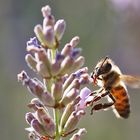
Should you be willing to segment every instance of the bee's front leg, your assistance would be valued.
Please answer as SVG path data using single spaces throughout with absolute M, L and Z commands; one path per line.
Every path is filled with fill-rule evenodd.
M 96 90 L 92 92 L 91 92 L 89 96 L 94 96 L 94 99 L 86 103 L 87 107 L 89 104 L 89 106 L 93 106 L 93 103 L 101 99 L 103 97 L 99 95 L 101 94 L 99 93 L 102 93 L 104 89 L 103 88 L 99 88 L 101 89 Z

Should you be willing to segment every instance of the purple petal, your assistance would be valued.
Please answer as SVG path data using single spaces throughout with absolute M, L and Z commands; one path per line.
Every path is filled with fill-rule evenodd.
M 78 109 L 82 110 L 80 109 L 84 110 L 86 107 L 86 100 L 89 96 L 91 92 L 90 89 L 89 89 L 86 87 L 82 89 L 80 93 L 80 97 L 81 99 L 79 103 L 78 108 Z
M 56 56 L 56 62 L 62 61 L 65 57 L 63 57 L 65 56 L 59 53 L 57 53 Z
M 80 93 L 80 95 L 81 99 L 85 99 L 86 98 L 90 95 L 91 91 L 91 90 L 86 87 L 82 89 Z
M 32 46 L 33 45 L 35 47 L 40 48 L 39 42 L 36 37 L 33 37 L 32 39 L 31 37 L 29 41 L 27 41 L 27 46 Z
M 81 49 L 82 48 L 74 48 L 71 53 L 71 55 L 74 59 L 75 58 L 80 55 Z

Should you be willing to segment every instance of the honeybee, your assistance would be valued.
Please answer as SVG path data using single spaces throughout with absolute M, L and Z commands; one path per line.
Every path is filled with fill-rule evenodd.
M 103 97 L 108 97 L 109 102 L 103 104 L 101 103 L 94 105 L 91 111 L 92 114 L 94 110 L 107 109 L 105 108 L 112 107 L 113 109 L 113 111 L 117 117 L 128 118 L 130 113 L 130 108 L 129 97 L 128 92 L 126 86 L 127 85 L 133 88 L 140 88 L 140 78 L 134 77 L 135 76 L 126 75 L 122 74 L 122 73 L 117 65 L 115 65 L 113 61 L 108 57 L 104 57 L 106 58 L 100 60 L 97 64 L 94 70 L 91 75 L 91 77 L 93 80 L 94 85 L 97 85 L 101 87 L 98 91 L 98 93 L 93 100 L 92 103 L 99 100 Z

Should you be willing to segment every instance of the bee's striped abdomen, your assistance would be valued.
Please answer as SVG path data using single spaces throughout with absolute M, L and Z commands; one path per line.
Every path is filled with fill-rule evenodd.
M 130 113 L 130 109 L 129 98 L 127 92 L 127 90 L 123 87 L 125 86 L 119 85 L 117 87 L 113 87 L 111 90 L 111 94 L 112 94 L 116 101 L 114 105 L 114 109 L 117 111 L 113 111 L 115 112 L 118 111 L 117 112 L 120 116 L 124 118 L 128 118 Z

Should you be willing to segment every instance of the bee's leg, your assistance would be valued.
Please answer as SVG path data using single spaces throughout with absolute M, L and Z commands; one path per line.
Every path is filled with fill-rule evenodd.
M 104 88 L 100 88 L 100 89 L 94 91 L 90 93 L 90 96 L 101 93 L 102 91 L 103 93 Z
M 86 105 L 94 106 L 93 105 L 93 103 L 101 99 L 103 97 L 98 94 L 100 93 L 105 89 L 101 88 L 99 89 L 94 91 L 90 93 L 90 96 L 93 96 L 94 94 L 94 99 L 91 101 L 86 103 Z M 97 94 L 97 95 L 96 96 L 96 94 Z
M 107 94 L 112 100 L 112 102 L 104 103 L 105 104 L 101 103 L 97 104 L 92 107 L 91 112 L 91 116 L 93 113 L 93 111 L 95 111 L 108 108 L 112 106 L 115 102 L 116 101 L 112 95 L 111 95 L 109 91 L 105 92 L 107 93 L 104 93 L 100 96 L 99 96 L 92 101 L 94 102 L 98 100 L 102 98 L 100 97 L 105 97 Z

